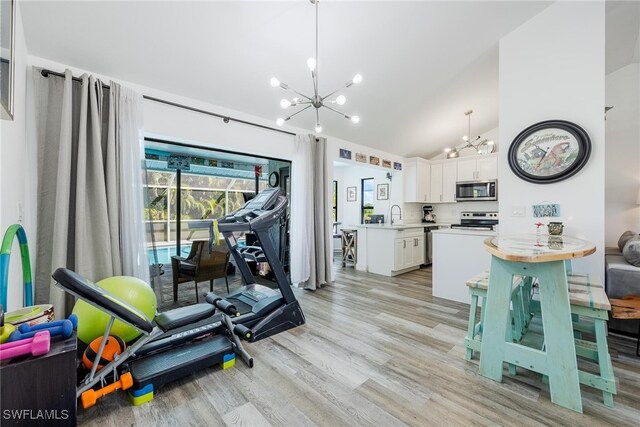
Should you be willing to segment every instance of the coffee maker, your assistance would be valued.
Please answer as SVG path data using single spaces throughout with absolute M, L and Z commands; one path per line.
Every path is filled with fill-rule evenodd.
M 430 205 L 425 205 L 422 207 L 423 213 L 422 223 L 435 223 L 436 221 L 436 215 L 432 213 L 434 208 Z

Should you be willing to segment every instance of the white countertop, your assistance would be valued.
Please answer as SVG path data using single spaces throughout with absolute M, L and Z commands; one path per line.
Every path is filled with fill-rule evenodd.
M 475 230 L 459 229 L 455 228 L 453 229 L 447 228 L 443 229 L 432 230 L 432 233 L 445 234 L 467 235 L 482 236 L 486 236 L 490 237 L 497 236 L 497 232 L 490 230 Z
M 383 223 L 379 224 L 360 224 L 355 226 L 355 228 L 383 229 L 396 230 L 400 230 L 416 228 L 433 227 L 448 227 L 452 224 L 446 223 L 410 223 L 398 224 Z M 347 228 L 354 228 L 352 227 L 344 227 Z

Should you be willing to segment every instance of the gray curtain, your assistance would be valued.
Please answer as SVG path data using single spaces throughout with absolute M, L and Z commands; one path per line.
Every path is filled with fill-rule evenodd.
M 329 177 L 327 164 L 326 145 L 326 138 L 317 138 L 315 143 L 313 173 L 314 180 L 313 187 L 314 202 L 313 215 L 315 238 L 315 257 L 311 258 L 312 269 L 309 283 L 306 284 L 305 289 L 313 289 L 331 281 L 331 277 L 332 261 L 333 257 L 331 251 L 332 228 L 331 211 L 332 207 L 330 200 L 332 188 L 329 184 Z
M 291 274 L 292 282 L 310 290 L 314 290 L 331 281 L 332 258 L 331 247 L 332 230 L 330 197 L 331 193 L 330 179 L 328 174 L 325 138 L 316 138 L 312 135 L 298 135 L 294 143 L 295 149 L 292 167 L 292 194 L 291 256 Z
M 38 220 L 35 288 L 36 302 L 51 302 L 59 314 L 70 312 L 72 300 L 54 285 L 51 275 L 57 267 L 67 267 L 94 281 L 121 274 L 118 215 L 119 209 L 114 99 L 104 96 L 101 82 L 92 76 L 83 75 L 80 82 L 74 82 L 70 71 L 66 70 L 64 79 L 54 77 L 44 78 L 36 68 L 34 74 L 36 115 L 38 134 Z

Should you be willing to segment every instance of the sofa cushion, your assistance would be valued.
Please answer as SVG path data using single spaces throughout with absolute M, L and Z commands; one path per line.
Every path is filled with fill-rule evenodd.
M 619 239 L 618 244 L 620 251 L 623 251 L 626 244 L 631 238 L 639 236 L 638 235 L 638 233 L 636 233 L 630 230 L 628 230 L 623 233 Z
M 623 251 L 623 255 L 626 261 L 633 266 L 640 267 L 640 236 L 636 236 L 636 237 L 629 239 L 625 245 Z

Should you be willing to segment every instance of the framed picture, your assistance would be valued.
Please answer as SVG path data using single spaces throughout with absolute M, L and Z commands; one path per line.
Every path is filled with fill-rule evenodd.
M 350 150 L 344 149 L 341 148 L 339 153 L 340 157 L 340 158 L 345 159 L 351 160 L 352 156 L 352 154 Z
M 372 165 L 376 165 L 376 166 L 380 165 L 380 158 L 375 156 L 369 156 L 369 163 Z
M 392 161 L 383 159 L 382 162 L 382 166 L 386 168 L 391 168 L 391 162 Z
M 389 186 L 388 182 L 383 184 L 378 184 L 377 187 L 377 200 L 388 200 L 389 198 Z
M 522 179 L 529 182 L 543 184 L 558 182 L 573 176 L 583 168 L 588 161 L 591 151 L 591 142 L 589 136 L 579 125 L 563 120 L 550 120 L 534 124 L 521 132 L 514 140 L 509 148 L 508 157 L 509 166 L 516 175 Z
M 367 157 L 365 154 L 361 153 L 356 153 L 356 161 L 359 162 L 366 163 L 367 159 Z
M 14 39 L 15 25 L 15 0 L 0 0 L 0 119 L 13 120 L 14 97 L 15 55 L 15 43 Z
M 347 201 L 356 201 L 357 199 L 357 187 L 353 186 L 355 187 L 347 187 Z
M 402 164 L 399 162 L 394 162 L 393 166 L 394 170 L 401 171 L 402 169 Z

